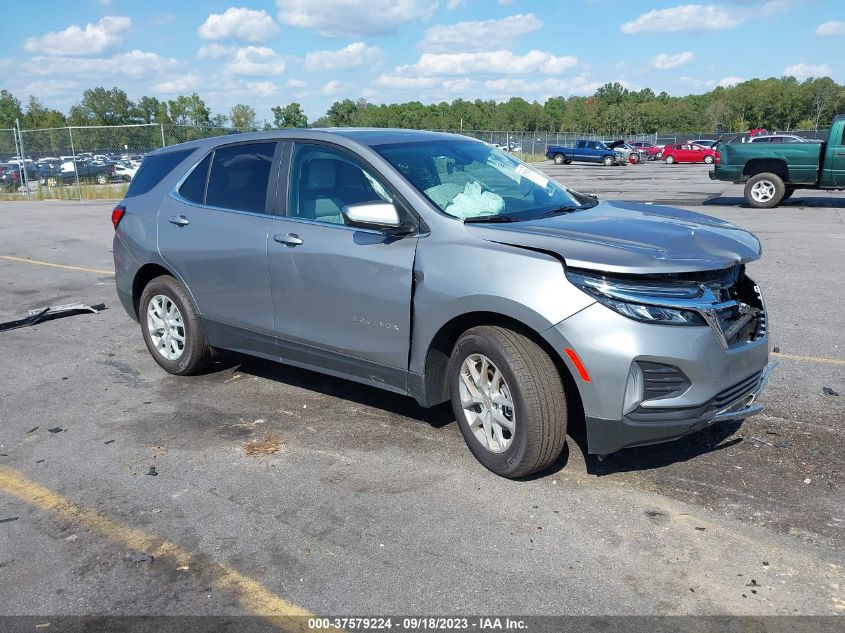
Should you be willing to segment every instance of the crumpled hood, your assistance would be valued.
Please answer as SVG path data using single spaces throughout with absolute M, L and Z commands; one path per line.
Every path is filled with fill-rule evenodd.
M 759 259 L 762 248 L 756 236 L 728 222 L 708 216 L 675 208 L 623 202 L 602 202 L 593 208 L 536 220 L 497 224 L 464 224 L 468 231 L 477 237 L 490 241 L 555 253 L 563 258 L 567 266 L 616 273 L 651 274 L 716 270 Z

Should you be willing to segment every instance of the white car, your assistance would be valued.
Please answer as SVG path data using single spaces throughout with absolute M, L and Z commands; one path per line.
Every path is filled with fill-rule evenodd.
M 115 178 L 125 182 L 130 182 L 134 177 L 139 167 L 132 166 L 128 166 L 120 164 L 116 164 L 114 168 L 113 174 Z

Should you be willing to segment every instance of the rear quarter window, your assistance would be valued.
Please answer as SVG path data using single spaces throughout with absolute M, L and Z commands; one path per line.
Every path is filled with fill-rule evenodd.
M 142 195 L 150 191 L 180 163 L 196 150 L 190 149 L 173 151 L 150 155 L 143 158 L 141 166 L 132 181 L 124 197 L 128 198 Z

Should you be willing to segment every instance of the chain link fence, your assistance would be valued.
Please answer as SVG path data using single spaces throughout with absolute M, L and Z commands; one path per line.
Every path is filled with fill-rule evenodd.
M 169 145 L 231 133 L 232 129 L 163 124 L 141 124 L 139 125 L 69 127 L 29 130 L 0 130 L 0 190 L 6 196 L 40 199 L 109 199 L 122 197 L 144 154 Z
M 232 129 L 164 124 L 141 124 L 139 125 L 72 127 L 30 130 L 0 129 L 0 197 L 47 199 L 110 199 L 122 197 L 144 154 L 169 145 L 231 133 Z M 594 140 L 609 142 L 622 138 L 630 142 L 645 141 L 660 145 L 674 144 L 691 140 L 717 138 L 713 131 L 618 135 L 601 135 L 579 132 L 534 132 L 498 130 L 437 130 L 453 132 L 494 144 L 529 162 L 543 162 L 547 145 L 573 146 L 577 140 Z M 827 139 L 828 129 L 813 131 L 788 131 L 809 139 Z M 726 139 L 746 134 L 724 132 Z

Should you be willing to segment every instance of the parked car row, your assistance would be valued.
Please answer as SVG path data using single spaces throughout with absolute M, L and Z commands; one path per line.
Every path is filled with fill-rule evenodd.
M 78 178 L 80 182 L 103 185 L 115 182 L 131 182 L 141 163 L 142 155 L 95 155 L 91 153 L 81 153 L 74 156 L 46 156 L 35 160 L 27 158 L 13 157 L 4 163 L 0 163 L 0 191 L 14 191 L 26 183 L 51 187 L 76 183 Z

